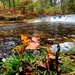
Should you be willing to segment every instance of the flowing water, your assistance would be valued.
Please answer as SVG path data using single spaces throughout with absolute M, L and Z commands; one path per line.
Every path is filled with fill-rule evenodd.
M 71 48 L 75 45 L 75 24 L 73 23 L 69 24 L 71 23 L 67 24 L 68 23 L 62 23 L 48 22 L 39 22 L 35 23 L 26 23 L 12 24 L 7 25 L 3 26 L 0 26 L 0 57 L 3 56 L 8 56 L 10 54 L 11 50 L 14 46 L 22 44 L 21 43 L 20 38 L 20 34 L 23 34 L 28 36 L 31 37 L 37 34 L 39 34 L 41 38 L 41 43 L 42 41 L 41 45 L 52 45 L 51 49 L 55 51 L 56 51 L 56 45 L 59 43 L 62 49 L 63 50 L 67 50 Z
M 65 15 L 53 16 L 45 16 L 41 17 L 36 20 L 33 21 L 33 23 L 36 22 L 58 22 L 63 23 L 64 22 L 69 24 L 70 23 L 75 23 L 75 14 L 70 14 L 72 15 Z

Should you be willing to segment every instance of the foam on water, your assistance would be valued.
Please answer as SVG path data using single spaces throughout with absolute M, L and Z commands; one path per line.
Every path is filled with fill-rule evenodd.
M 73 42 L 66 42 L 58 44 L 60 45 L 60 50 L 65 51 L 72 49 L 75 45 Z M 53 47 L 49 48 L 55 52 L 59 49 L 57 49 L 57 44 L 55 44 L 51 46 Z
M 38 19 L 33 21 L 32 23 L 41 22 L 70 22 L 75 23 L 75 14 L 71 15 L 65 15 L 53 16 L 48 16 L 42 17 Z

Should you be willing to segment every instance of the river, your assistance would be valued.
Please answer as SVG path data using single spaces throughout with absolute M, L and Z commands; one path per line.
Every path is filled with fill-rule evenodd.
M 21 43 L 20 38 L 20 34 L 23 34 L 29 37 L 31 37 L 37 34 L 39 34 L 41 38 L 41 43 L 42 41 L 41 45 L 52 45 L 51 50 L 52 48 L 55 52 L 56 44 L 57 44 L 59 43 L 62 49 L 62 46 L 65 51 L 64 44 L 66 47 L 67 45 L 69 49 L 70 48 L 75 45 L 75 24 L 60 23 L 48 22 L 38 22 L 36 23 L 22 23 L 14 24 L 16 23 L 11 24 L 7 24 L 3 26 L 0 26 L 0 57 L 3 56 L 9 56 L 7 55 L 11 54 L 11 50 L 14 46 L 22 44 Z

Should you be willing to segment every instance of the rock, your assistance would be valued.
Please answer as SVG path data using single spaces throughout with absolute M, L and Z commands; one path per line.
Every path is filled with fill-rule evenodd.
M 23 20 L 25 18 L 22 16 L 13 16 L 9 17 L 6 17 L 6 20 L 9 21 L 14 21 Z
M 5 17 L 4 16 L 0 16 L 0 20 L 5 20 Z

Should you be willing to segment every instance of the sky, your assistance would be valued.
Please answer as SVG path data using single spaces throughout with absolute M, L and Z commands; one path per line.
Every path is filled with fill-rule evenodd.
M 35 2 L 38 0 L 31 0 Z
M 57 0 L 57 3 L 61 1 L 62 0 Z M 38 0 L 31 0 L 35 2 Z M 54 1 L 55 0 L 53 0 L 53 1 Z

